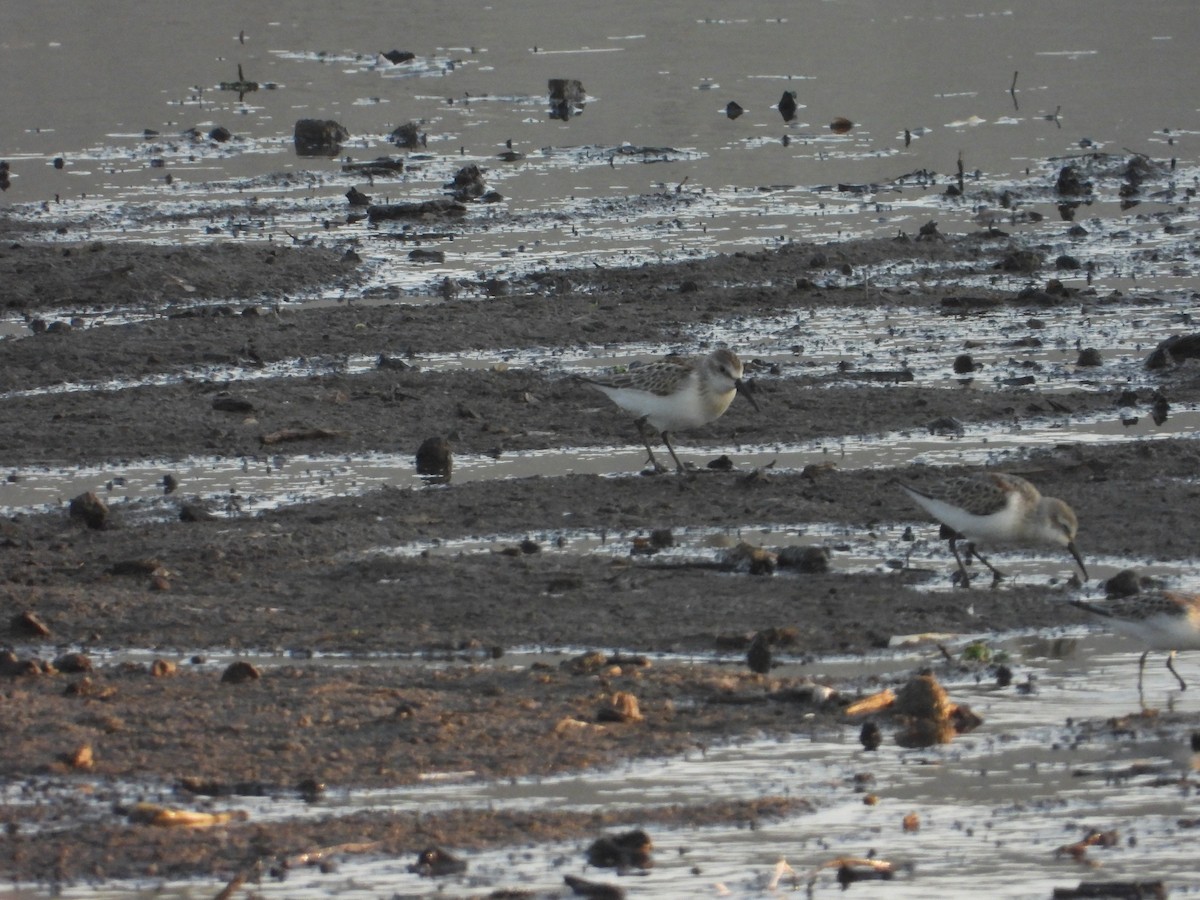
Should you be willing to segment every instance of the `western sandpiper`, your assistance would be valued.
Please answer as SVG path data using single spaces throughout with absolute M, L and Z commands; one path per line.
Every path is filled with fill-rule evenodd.
M 727 349 L 718 349 L 704 357 L 690 358 L 671 356 L 649 363 L 632 366 L 626 371 L 603 377 L 582 379 L 602 391 L 620 407 L 634 414 L 640 435 L 656 473 L 665 471 L 655 457 L 646 433 L 647 424 L 660 434 L 680 473 L 686 471 L 670 441 L 669 432 L 702 426 L 715 420 L 725 412 L 738 392 L 743 392 L 757 411 L 758 404 L 743 383 L 743 365 L 735 353 Z
M 1167 666 L 1178 682 L 1181 690 L 1186 690 L 1186 684 L 1173 665 L 1177 650 L 1200 650 L 1200 595 L 1161 590 L 1144 593 L 1139 593 L 1100 604 L 1074 599 L 1069 602 L 1075 606 L 1106 619 L 1114 629 L 1139 641 L 1147 647 L 1139 661 L 1138 692 L 1141 697 L 1144 669 L 1149 653 L 1154 650 L 1168 651 Z
M 980 475 L 950 478 L 930 488 L 920 488 L 897 482 L 912 499 L 943 525 L 942 536 L 947 538 L 958 565 L 963 584 L 970 587 L 970 579 L 957 546 L 959 540 L 967 540 L 967 559 L 975 555 L 993 574 L 993 586 L 1005 576 L 978 552 L 976 545 L 1055 546 L 1067 548 L 1077 563 L 1085 582 L 1088 576 L 1083 560 L 1075 544 L 1078 525 L 1075 513 L 1065 502 L 1055 498 L 1043 497 L 1034 485 L 1019 476 L 1000 473 L 985 473 Z

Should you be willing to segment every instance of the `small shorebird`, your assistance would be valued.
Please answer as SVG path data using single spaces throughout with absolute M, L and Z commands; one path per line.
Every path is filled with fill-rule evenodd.
M 646 433 L 647 424 L 660 434 L 680 473 L 686 471 L 670 441 L 669 432 L 702 426 L 715 420 L 725 412 L 738 392 L 743 392 L 757 411 L 758 405 L 743 383 L 743 365 L 735 353 L 727 349 L 718 349 L 703 357 L 688 359 L 672 355 L 650 363 L 630 367 L 627 371 L 600 378 L 581 379 L 602 391 L 620 407 L 635 415 L 639 432 L 656 473 L 666 471 L 655 457 Z
M 1056 546 L 1066 548 L 1077 562 L 1084 581 L 1088 578 L 1083 560 L 1075 544 L 1078 525 L 1075 513 L 1065 502 L 1055 498 L 1043 497 L 1034 485 L 1019 476 L 1000 473 L 985 473 L 980 475 L 950 478 L 931 488 L 919 488 L 896 482 L 919 505 L 943 525 L 941 536 L 947 538 L 958 565 L 963 584 L 969 588 L 970 579 L 957 546 L 959 540 L 967 540 L 967 559 L 974 555 L 993 573 L 993 586 L 1005 576 L 977 551 L 976 545 Z
M 1141 698 L 1145 663 L 1152 650 L 1168 651 L 1167 666 L 1178 682 L 1182 691 L 1188 687 L 1173 665 L 1177 650 L 1200 650 L 1200 595 L 1162 590 L 1133 595 L 1098 604 L 1076 599 L 1069 600 L 1072 605 L 1106 619 L 1115 630 L 1139 641 L 1148 648 L 1141 656 L 1139 664 L 1138 691 Z

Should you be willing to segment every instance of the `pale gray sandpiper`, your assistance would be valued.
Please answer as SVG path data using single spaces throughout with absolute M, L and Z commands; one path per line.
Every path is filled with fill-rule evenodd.
M 963 584 L 970 587 L 970 579 L 957 546 L 959 540 L 967 540 L 967 559 L 974 555 L 993 573 L 993 586 L 1004 576 L 977 550 L 977 545 L 1052 546 L 1067 548 L 1077 563 L 1085 582 L 1088 577 L 1084 563 L 1075 543 L 1078 526 L 1076 515 L 1066 503 L 1056 498 L 1043 497 L 1034 485 L 1019 476 L 1001 473 L 986 473 L 978 475 L 949 478 L 931 487 L 920 488 L 897 482 L 913 500 L 943 525 L 942 536 L 947 538 L 958 565 Z
M 1147 647 L 1139 659 L 1138 692 L 1141 697 L 1145 663 L 1152 650 L 1168 651 L 1167 666 L 1178 682 L 1181 690 L 1186 690 L 1186 684 L 1173 665 L 1177 650 L 1200 650 L 1200 594 L 1159 590 L 1129 596 L 1098 604 L 1076 599 L 1070 601 L 1072 605 L 1104 618 L 1115 630 L 1137 640 Z
M 743 392 L 757 411 L 758 404 L 743 383 L 743 364 L 732 350 L 721 348 L 703 357 L 691 358 L 671 356 L 649 363 L 632 366 L 626 371 L 602 377 L 585 377 L 581 379 L 602 391 L 620 407 L 635 415 L 639 432 L 656 473 L 665 471 L 655 457 L 645 430 L 648 425 L 660 434 L 680 473 L 687 471 L 676 454 L 669 437 L 671 432 L 700 427 L 720 417 L 728 408 L 738 392 Z

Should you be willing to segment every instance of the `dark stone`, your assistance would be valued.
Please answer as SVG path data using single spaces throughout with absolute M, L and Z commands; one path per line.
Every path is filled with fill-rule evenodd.
M 772 665 L 772 655 L 769 642 L 764 633 L 760 632 L 753 637 L 747 652 L 747 665 L 752 672 L 760 674 L 769 673 Z
M 208 134 L 209 139 L 219 143 L 223 143 L 229 141 L 232 137 L 232 133 L 226 128 L 222 126 L 216 126 Z
M 408 871 L 424 877 L 441 877 L 465 873 L 467 869 L 467 862 L 445 850 L 435 846 L 430 846 L 418 854 L 417 862 L 408 866 Z
M 741 116 L 744 112 L 744 109 L 735 101 L 730 101 L 725 108 L 725 113 L 729 119 L 734 120 Z
M 1035 271 L 1042 265 L 1043 259 L 1042 255 L 1036 251 L 1027 249 L 1015 251 L 1004 257 L 997 266 L 1005 271 L 1027 273 Z
M 408 51 L 400 51 L 395 49 L 385 52 L 381 52 L 381 55 L 395 65 L 406 63 L 416 58 L 416 54 Z
M 616 868 L 620 869 L 639 868 L 649 868 L 653 865 L 650 853 L 653 847 L 650 837 L 641 828 L 617 835 L 607 835 L 596 840 L 589 847 L 586 853 L 589 864 L 599 868 Z
M 1078 259 L 1069 255 L 1061 255 L 1056 258 L 1055 265 L 1058 270 L 1077 270 L 1083 266 Z
M 416 248 L 408 254 L 409 260 L 417 262 L 445 263 L 445 252 L 440 250 L 433 250 L 421 248 Z
M 865 749 L 872 752 L 878 750 L 882 743 L 883 739 L 881 730 L 877 724 L 869 721 L 864 723 L 860 732 L 860 741 Z
M 349 131 L 334 120 L 300 119 L 294 125 L 294 143 L 297 154 L 301 156 L 335 156 L 340 152 L 342 142 L 349 138 Z
M 968 374 L 976 370 L 977 366 L 970 354 L 963 353 L 957 356 L 953 362 L 953 371 L 957 374 Z
M 806 546 L 802 547 L 792 546 L 783 548 L 778 553 L 777 562 L 780 567 L 790 568 L 805 574 L 820 574 L 828 571 L 830 555 L 827 548 L 820 546 Z
M 620 886 L 590 881 L 570 875 L 564 875 L 564 883 L 572 890 L 573 894 L 593 900 L 624 900 L 627 892 Z
M 1200 333 L 1189 335 L 1173 335 L 1160 342 L 1148 358 L 1145 364 L 1146 368 L 1153 369 L 1165 368 L 1176 364 L 1182 360 L 1192 358 L 1200 358 Z
M 222 393 L 212 399 L 212 409 L 220 411 L 238 413 L 248 413 L 253 411 L 254 407 L 250 401 L 243 398 Z
M 421 202 L 377 205 L 369 206 L 367 212 L 369 220 L 373 222 L 392 219 L 418 218 L 426 216 L 463 215 L 468 211 L 465 206 L 454 200 L 440 198 Z
M 464 202 L 480 197 L 485 193 L 487 189 L 482 170 L 476 165 L 472 164 L 459 169 L 452 181 L 444 185 L 457 201 Z
M 1055 188 L 1058 193 L 1065 196 L 1077 196 L 1091 192 L 1091 184 L 1080 180 L 1078 171 L 1074 165 L 1066 165 L 1060 171 Z
M 550 109 L 550 118 L 566 121 L 573 116 L 581 113 L 585 104 L 586 93 L 582 85 L 578 80 L 570 79 L 548 79 L 548 90 Z
M 785 122 L 790 122 L 795 118 L 798 107 L 796 99 L 796 92 L 792 91 L 784 91 L 777 105 L 779 111 Z
M 249 662 L 240 660 L 232 663 L 226 668 L 221 677 L 221 683 L 238 684 L 259 679 L 261 675 L 260 670 Z
M 371 197 L 358 190 L 356 187 L 351 187 L 345 194 L 349 204 L 352 206 L 369 206 L 371 203 Z
M 1100 351 L 1095 348 L 1086 348 L 1080 351 L 1076 365 L 1084 367 L 1094 367 L 1102 365 L 1102 359 Z
M 179 516 L 181 522 L 201 522 L 214 521 L 217 517 L 203 504 L 199 502 L 188 502 L 181 505 Z
M 407 149 L 414 149 L 420 146 L 427 146 L 427 136 L 420 133 L 417 123 L 410 121 L 394 129 L 389 136 L 391 141 L 400 147 Z
M 445 438 L 438 436 L 427 438 L 421 445 L 416 452 L 416 468 L 418 474 L 429 479 L 435 483 L 448 483 L 451 478 L 453 463 L 451 446 Z
M 931 434 L 942 435 L 951 435 L 960 436 L 964 434 L 964 426 L 960 421 L 950 416 L 944 416 L 931 420 L 927 425 L 927 429 Z
M 177 477 L 171 473 L 166 473 L 162 479 L 162 483 L 164 495 L 168 495 L 174 493 L 178 488 L 180 483 Z
M 102 499 L 94 492 L 88 491 L 73 498 L 69 505 L 69 514 L 71 518 L 82 519 L 89 528 L 100 530 L 106 527 L 109 513 L 109 509 Z

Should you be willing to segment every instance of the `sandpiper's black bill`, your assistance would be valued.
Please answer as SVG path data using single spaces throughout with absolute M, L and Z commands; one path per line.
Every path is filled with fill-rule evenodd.
M 1084 582 L 1088 582 L 1088 575 L 1082 556 L 1073 542 L 1068 545 L 1068 549 L 1074 558 L 1078 565 Z
M 745 396 L 752 405 L 756 411 L 761 411 L 759 405 L 754 396 L 755 387 L 753 382 L 745 382 L 739 379 L 735 384 L 737 392 Z

